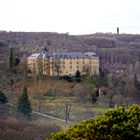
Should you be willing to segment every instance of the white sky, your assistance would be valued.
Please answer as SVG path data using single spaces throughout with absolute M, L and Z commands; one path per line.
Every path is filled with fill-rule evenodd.
M 115 33 L 118 26 L 121 33 L 131 33 L 135 34 L 136 33 L 140 34 L 140 0 L 0 0 L 0 30 L 13 31 L 42 31 L 55 32 L 64 33 L 68 32 L 71 34 L 88 34 L 98 32 L 111 32 Z

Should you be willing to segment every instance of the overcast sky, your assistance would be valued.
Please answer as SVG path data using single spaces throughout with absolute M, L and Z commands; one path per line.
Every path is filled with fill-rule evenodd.
M 111 32 L 115 33 L 118 26 L 121 33 L 131 33 L 135 34 L 136 33 L 140 34 L 140 0 L 0 0 L 0 30 L 13 31 L 40 31 L 55 32 L 64 33 L 68 32 L 71 34 L 88 34 L 98 32 Z

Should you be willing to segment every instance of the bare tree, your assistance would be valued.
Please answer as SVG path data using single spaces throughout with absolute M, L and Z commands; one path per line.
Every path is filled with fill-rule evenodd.
M 57 76 L 59 79 L 61 72 L 61 62 L 59 58 L 58 59 L 54 59 L 52 63 L 53 63 L 54 69 L 53 68 L 54 72 L 54 74 L 55 72 Z
M 65 114 L 65 122 L 67 123 L 70 118 L 71 105 L 70 103 L 69 105 L 66 99 L 64 110 Z

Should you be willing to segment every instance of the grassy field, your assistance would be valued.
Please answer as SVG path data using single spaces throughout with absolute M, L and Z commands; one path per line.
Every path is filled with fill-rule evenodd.
M 64 111 L 66 103 L 67 103 L 70 108 L 70 121 L 74 122 L 78 122 L 84 119 L 86 119 L 96 117 L 103 114 L 108 108 L 106 107 L 100 106 L 97 104 L 92 105 L 89 101 L 83 102 L 85 103 L 78 102 L 76 98 L 74 97 L 65 97 L 61 96 L 55 97 L 46 97 L 46 96 L 39 101 L 37 99 L 33 99 L 32 101 L 34 108 L 35 106 L 36 111 L 39 107 L 36 106 L 40 106 L 40 113 L 41 112 L 45 113 L 50 114 L 53 116 L 64 119 L 65 115 L 65 111 Z

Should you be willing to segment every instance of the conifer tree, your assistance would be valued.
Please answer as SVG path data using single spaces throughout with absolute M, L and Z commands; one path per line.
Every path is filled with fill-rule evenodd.
M 81 74 L 79 70 L 77 70 L 75 76 L 75 77 L 80 78 L 81 76 Z
M 18 106 L 18 111 L 20 112 L 25 116 L 29 117 L 30 118 L 31 117 L 31 113 L 32 111 L 30 102 L 28 98 L 28 95 L 27 88 L 28 87 L 24 86 L 23 91 L 23 93 L 19 99 Z
M 75 76 L 76 79 L 74 79 L 78 82 L 81 82 L 81 74 L 79 70 L 77 70 Z

